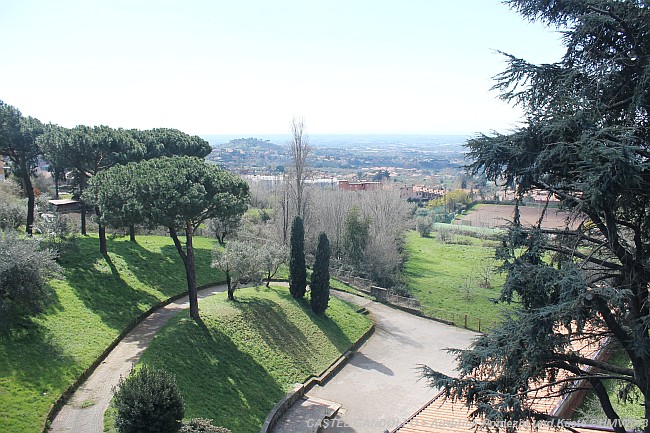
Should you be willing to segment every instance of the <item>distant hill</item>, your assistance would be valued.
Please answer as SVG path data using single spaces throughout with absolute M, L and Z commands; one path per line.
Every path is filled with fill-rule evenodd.
M 243 138 L 231 139 L 229 142 L 221 144 L 213 144 L 213 148 L 218 149 L 222 149 L 227 148 L 246 151 L 270 152 L 281 153 L 285 152 L 285 147 L 274 143 L 267 139 L 261 139 L 251 137 L 247 138 Z

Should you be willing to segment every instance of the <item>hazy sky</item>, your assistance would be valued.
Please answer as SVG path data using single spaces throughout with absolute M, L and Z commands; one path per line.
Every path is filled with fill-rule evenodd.
M 504 68 L 503 57 L 494 51 L 499 49 L 538 63 L 558 61 L 563 52 L 558 33 L 539 24 L 531 24 L 496 0 L 151 0 L 42 0 L 0 0 L 0 99 L 19 108 L 24 114 L 69 127 L 81 124 L 132 128 L 171 127 L 195 134 L 238 134 L 287 133 L 293 115 L 305 116 L 308 133 L 469 133 L 510 130 L 520 116 L 520 111 L 497 99 L 497 92 L 491 91 L 492 77 Z

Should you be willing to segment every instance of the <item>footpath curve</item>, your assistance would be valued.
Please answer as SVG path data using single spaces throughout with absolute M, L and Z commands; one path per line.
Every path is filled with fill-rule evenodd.
M 132 368 L 136 363 L 155 335 L 170 319 L 182 310 L 189 308 L 189 300 L 186 296 L 155 311 L 136 326 L 123 338 L 86 380 L 72 395 L 54 418 L 49 431 L 56 433 L 102 433 L 104 413 L 108 407 L 113 395 L 112 388 L 119 383 L 120 378 L 128 376 Z M 225 284 L 199 290 L 198 295 L 199 300 L 224 291 L 228 288 Z
M 322 431 L 328 433 L 379 433 L 393 430 L 430 400 L 438 392 L 420 378 L 419 365 L 426 365 L 450 375 L 455 373 L 454 357 L 444 349 L 451 348 L 467 348 L 478 334 L 474 332 L 444 324 L 399 310 L 380 303 L 346 293 L 332 292 L 334 296 L 365 308 L 375 323 L 375 332 L 355 353 L 348 363 L 325 385 L 312 388 L 303 399 L 293 404 L 274 426 L 271 433 L 300 433 Z M 318 405 L 337 407 L 335 415 L 322 430 L 314 427 L 323 420 L 323 415 L 313 408 Z

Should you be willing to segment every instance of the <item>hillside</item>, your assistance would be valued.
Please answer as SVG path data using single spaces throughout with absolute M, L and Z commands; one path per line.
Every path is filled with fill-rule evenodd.
M 296 383 L 304 382 L 311 375 L 321 373 L 369 329 L 371 322 L 368 318 L 355 312 L 356 308 L 334 298 L 330 300 L 330 307 L 323 316 L 315 316 L 310 310 L 307 302 L 295 302 L 285 287 L 239 289 L 236 293 L 237 302 L 228 302 L 224 293 L 204 300 L 201 306 L 203 323 L 198 324 L 189 318 L 188 313 L 182 313 L 170 321 L 162 331 L 158 333 L 142 358 L 143 363 L 165 368 L 175 374 L 186 405 L 186 417 L 200 417 L 214 419 L 214 424 L 224 426 L 238 433 L 258 433 L 267 414 L 278 400 Z

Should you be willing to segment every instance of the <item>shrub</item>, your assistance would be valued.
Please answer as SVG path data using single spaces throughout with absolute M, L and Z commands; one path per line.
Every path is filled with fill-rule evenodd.
M 75 231 L 70 221 L 70 219 L 58 213 L 53 213 L 49 214 L 43 214 L 39 219 L 37 228 L 42 234 L 42 244 L 49 248 L 60 256 L 66 251 L 73 250 L 76 246 L 76 240 Z
M 163 370 L 154 369 L 143 366 L 140 370 L 126 379 L 121 380 L 115 392 L 114 402 L 117 412 L 115 424 L 120 433 L 174 433 L 179 431 L 184 413 L 184 404 L 173 375 Z
M 0 332 L 6 332 L 13 328 L 26 323 L 27 317 L 38 314 L 47 303 L 51 294 L 47 279 L 57 274 L 60 269 L 54 259 L 54 254 L 49 250 L 42 250 L 37 240 L 30 238 L 21 238 L 12 233 L 0 232 Z
M 9 229 L 15 229 L 26 223 L 27 206 L 26 201 L 20 197 L 20 188 L 15 182 L 7 180 L 0 180 L 0 229 L 4 230 Z
M 433 222 L 431 218 L 425 216 L 421 216 L 416 218 L 416 229 L 421 237 L 428 237 L 433 229 Z
M 212 420 L 199 418 L 195 418 L 184 422 L 179 432 L 180 433 L 232 433 L 230 430 L 223 427 L 218 427 L 211 424 Z
M 24 202 L 16 200 L 14 201 L 0 201 L 0 229 L 4 230 L 9 229 L 16 229 L 27 221 L 25 217 L 27 208 Z

